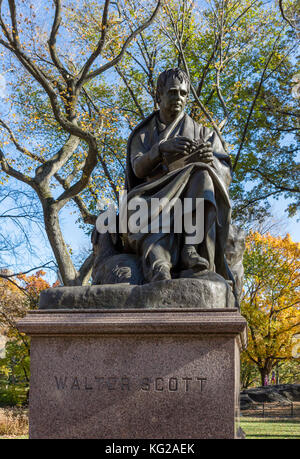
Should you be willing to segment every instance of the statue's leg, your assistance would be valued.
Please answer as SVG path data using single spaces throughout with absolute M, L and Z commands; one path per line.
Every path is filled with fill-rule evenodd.
M 203 257 L 199 254 L 197 250 L 197 246 L 192 244 L 184 244 L 184 245 L 181 252 L 181 269 L 188 269 L 197 268 L 198 271 L 204 270 L 209 268 L 209 264 L 208 260 Z
M 178 260 L 179 246 L 179 235 L 169 234 L 148 234 L 145 238 L 142 245 L 143 273 L 146 281 L 151 282 L 171 279 L 171 275 L 170 271 L 172 267 L 176 265 Z
M 216 229 L 215 214 L 215 210 L 212 206 L 208 205 L 205 208 L 205 213 L 207 221 L 207 226 L 204 232 L 204 238 L 202 242 L 198 247 L 198 253 L 207 260 L 209 265 L 208 268 L 211 271 L 215 271 L 215 259 L 216 237 Z
M 188 185 L 185 191 L 184 198 L 188 198 L 192 199 L 192 225 L 195 227 L 197 223 L 196 212 L 196 198 L 201 198 L 205 200 L 204 207 L 204 221 L 200 222 L 203 225 L 204 239 L 202 243 L 198 245 L 188 243 L 187 235 L 184 236 L 184 243 L 181 254 L 181 259 L 182 267 L 186 269 L 196 268 L 199 270 L 209 269 L 214 271 L 215 239 L 215 227 L 216 215 L 214 195 L 214 188 L 212 180 L 207 170 L 195 169 L 191 177 Z
M 167 280 L 171 279 L 171 275 L 170 271 L 172 266 L 171 261 L 171 257 L 169 251 L 165 247 L 163 239 L 159 244 L 153 246 L 149 253 L 148 258 L 148 262 L 151 268 L 146 270 L 148 275 L 149 282 L 161 280 Z

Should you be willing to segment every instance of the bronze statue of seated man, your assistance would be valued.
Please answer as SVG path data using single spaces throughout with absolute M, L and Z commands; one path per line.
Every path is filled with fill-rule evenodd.
M 201 198 L 204 203 L 204 237 L 200 244 L 189 244 L 189 235 L 184 232 L 180 233 L 172 232 L 167 233 L 160 231 L 156 233 L 147 232 L 133 233 L 129 231 L 122 237 L 126 248 L 141 257 L 144 277 L 147 282 L 169 279 L 180 272 L 191 269 L 199 271 L 206 270 L 215 271 L 227 279 L 232 278 L 224 256 L 230 221 L 231 208 L 228 193 L 228 189 L 231 179 L 231 164 L 229 156 L 225 152 L 219 138 L 215 132 L 196 123 L 184 110 L 189 95 L 190 83 L 186 74 L 179 69 L 170 69 L 160 74 L 157 84 L 157 99 L 160 110 L 154 112 L 134 129 L 128 142 L 126 185 L 128 193 L 127 203 L 134 198 L 141 198 L 149 202 L 153 198 L 180 199 L 183 203 L 185 198 L 191 198 L 194 203 L 191 211 L 195 213 L 196 198 Z

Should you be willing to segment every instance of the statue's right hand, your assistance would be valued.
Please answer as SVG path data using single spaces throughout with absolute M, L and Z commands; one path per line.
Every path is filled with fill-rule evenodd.
M 168 139 L 160 143 L 160 148 L 159 146 L 160 151 L 163 156 L 168 156 L 171 154 L 175 154 L 188 155 L 190 152 L 193 142 L 192 140 L 186 137 L 182 136 L 177 136 L 179 137 L 174 137 L 170 139 Z

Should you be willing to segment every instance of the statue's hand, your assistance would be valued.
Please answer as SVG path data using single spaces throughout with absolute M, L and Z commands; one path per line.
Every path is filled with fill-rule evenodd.
M 188 155 L 191 151 L 192 146 L 194 142 L 190 139 L 186 137 L 182 136 L 178 136 L 167 140 L 160 143 L 160 151 L 163 157 L 169 157 L 173 155 Z
M 204 143 L 199 143 L 195 145 L 193 150 L 192 152 L 193 156 L 196 156 L 198 161 L 207 163 L 211 163 L 213 160 L 213 150 L 210 142 L 202 142 Z

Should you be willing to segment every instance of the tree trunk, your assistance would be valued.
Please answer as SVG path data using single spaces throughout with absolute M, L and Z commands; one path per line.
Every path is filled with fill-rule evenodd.
M 265 367 L 263 368 L 259 368 L 261 379 L 261 386 L 266 386 L 268 385 L 267 380 L 269 380 L 269 371 Z
M 269 383 L 269 376 L 272 370 L 272 359 L 268 358 L 265 361 L 264 365 L 263 367 L 259 367 L 259 369 L 261 377 L 261 385 L 264 386 L 268 385 Z
M 69 252 L 61 231 L 58 212 L 56 204 L 52 202 L 49 203 L 47 199 L 46 201 L 42 202 L 43 204 L 44 219 L 46 232 L 55 257 L 58 264 L 58 266 L 64 285 L 68 286 L 77 285 L 78 283 L 78 275 L 77 271 L 74 266 Z

